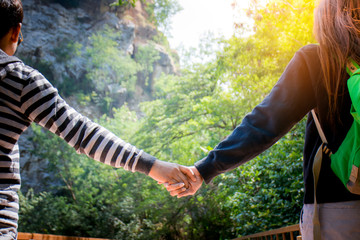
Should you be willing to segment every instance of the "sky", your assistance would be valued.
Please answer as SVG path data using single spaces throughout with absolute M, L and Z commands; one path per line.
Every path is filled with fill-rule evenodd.
M 217 36 L 223 36 L 226 38 L 230 38 L 234 31 L 234 19 L 238 19 L 240 17 L 235 14 L 231 4 L 235 1 L 233 0 L 177 0 L 182 7 L 184 9 L 172 17 L 172 21 L 169 40 L 171 48 L 175 49 L 182 45 L 184 48 L 197 47 L 203 36 L 210 32 Z M 236 0 L 237 4 L 244 8 L 249 5 L 249 0 Z

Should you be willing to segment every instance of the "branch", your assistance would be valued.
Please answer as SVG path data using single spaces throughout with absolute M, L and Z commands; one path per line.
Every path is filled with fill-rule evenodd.
M 156 151 L 154 155 L 158 154 L 163 148 L 171 142 L 176 139 L 180 139 L 184 137 L 190 136 L 195 134 L 197 132 L 191 132 L 187 134 L 183 134 L 180 136 L 174 136 L 171 138 L 169 142 L 162 144 L 160 148 Z

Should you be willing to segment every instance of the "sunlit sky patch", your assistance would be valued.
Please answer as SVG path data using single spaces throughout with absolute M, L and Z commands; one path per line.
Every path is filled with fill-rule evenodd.
M 172 18 L 171 30 L 170 31 L 171 36 L 169 39 L 171 47 L 176 48 L 180 46 L 186 48 L 197 47 L 203 36 L 210 32 L 215 36 L 222 36 L 226 38 L 231 37 L 234 32 L 234 21 L 241 19 L 239 12 L 235 12 L 232 6 L 236 1 L 237 8 L 246 8 L 249 4 L 249 0 L 178 0 L 183 9 Z

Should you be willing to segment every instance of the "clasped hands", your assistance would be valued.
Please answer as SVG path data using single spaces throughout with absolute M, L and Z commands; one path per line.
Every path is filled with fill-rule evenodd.
M 198 171 L 195 166 L 189 167 L 183 166 L 178 164 L 156 160 L 151 169 L 148 175 L 155 180 L 160 184 L 163 184 L 171 196 L 176 196 L 179 198 L 195 194 L 201 186 L 203 182 L 203 179 Z

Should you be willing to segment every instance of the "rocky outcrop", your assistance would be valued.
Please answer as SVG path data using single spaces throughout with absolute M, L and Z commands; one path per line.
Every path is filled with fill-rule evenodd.
M 115 31 L 121 32 L 121 37 L 117 39 L 119 49 L 135 58 L 136 52 L 133 51 L 140 45 L 148 44 L 158 33 L 157 29 L 146 20 L 147 14 L 141 1 L 137 1 L 136 7 L 124 9 L 110 6 L 113 0 L 89 0 L 79 1 L 77 8 L 67 8 L 61 4 L 42 0 L 28 0 L 23 1 L 24 9 L 24 15 L 23 30 L 24 42 L 19 48 L 17 53 L 28 65 L 42 66 L 41 63 L 46 63 L 46 69 L 40 69 L 48 79 L 61 83 L 66 79 L 71 79 L 74 81 L 81 81 L 84 77 L 87 71 L 86 60 L 84 55 L 67 57 L 64 53 L 68 44 L 76 42 L 84 46 L 80 51 L 85 54 L 85 47 L 88 45 L 89 37 L 98 31 L 103 30 L 106 26 Z M 160 60 L 154 63 L 154 74 L 150 75 L 150 83 L 162 73 L 171 74 L 175 72 L 175 68 L 172 59 L 162 45 L 154 44 L 161 57 Z M 138 79 L 138 83 L 144 82 L 142 79 Z
M 64 4 L 65 1 L 57 0 L 23 0 L 24 18 L 22 31 L 24 40 L 18 50 L 17 54 L 26 64 L 37 67 L 50 81 L 61 83 L 69 79 L 75 82 L 81 82 L 87 72 L 87 61 L 85 54 L 90 36 L 99 31 L 103 30 L 106 26 L 115 31 L 121 32 L 120 37 L 116 39 L 119 50 L 135 59 L 139 46 L 148 45 L 159 32 L 152 24 L 147 21 L 147 15 L 141 1 L 137 1 L 135 8 L 129 8 L 111 7 L 110 4 L 115 0 L 98 0 L 66 1 L 73 5 Z M 47 159 L 41 159 L 32 151 L 35 147 L 29 139 L 32 133 L 30 129 L 21 139 L 20 143 L 21 155 L 21 171 L 23 187 L 23 191 L 33 187 L 37 193 L 47 188 L 45 183 L 56 184 L 56 180 L 46 172 Z M 153 63 L 153 72 L 149 73 L 137 74 L 136 99 L 129 99 L 125 89 L 120 88 L 113 97 L 117 99 L 118 107 L 126 101 L 130 107 L 143 99 L 151 98 L 152 86 L 145 86 L 144 82 L 153 83 L 162 73 L 171 74 L 175 73 L 175 68 L 172 59 L 163 46 L 152 43 L 154 47 L 159 53 L 159 59 Z M 78 42 L 82 47 L 80 55 L 71 54 L 71 49 L 66 49 L 68 44 Z M 78 108 L 74 102 L 69 103 L 76 109 L 91 118 L 97 117 L 94 109 L 89 110 Z M 72 101 L 71 97 L 66 101 Z

